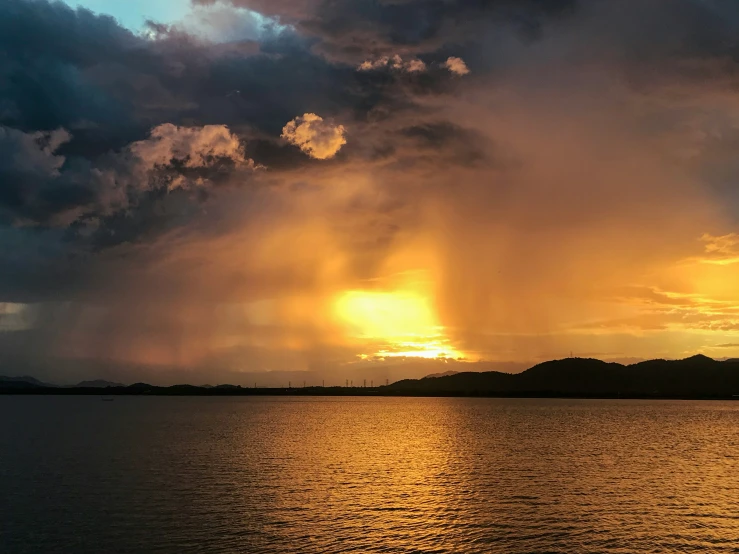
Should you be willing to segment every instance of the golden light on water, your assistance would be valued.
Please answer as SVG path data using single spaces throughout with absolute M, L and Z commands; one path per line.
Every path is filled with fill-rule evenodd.
M 386 292 L 353 290 L 344 292 L 336 300 L 334 308 L 338 319 L 347 327 L 350 334 L 356 338 L 382 342 L 384 346 L 372 355 L 379 357 L 461 358 L 465 356 L 455 349 L 447 338 L 430 301 L 426 296 L 412 291 L 398 291 Z

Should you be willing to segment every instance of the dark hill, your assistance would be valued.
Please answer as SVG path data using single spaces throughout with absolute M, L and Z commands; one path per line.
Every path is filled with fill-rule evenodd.
M 42 382 L 30 376 L 20 376 L 14 377 L 0 376 L 0 387 L 7 388 L 25 388 L 48 387 L 53 387 L 56 386 Z
M 704 356 L 695 356 L 682 360 L 653 360 L 630 365 L 609 363 L 594 359 L 572 358 L 541 363 L 519 374 L 504 374 L 496 372 L 464 373 L 432 379 L 407 380 L 392 384 L 389 388 L 404 393 L 527 396 L 680 397 L 732 397 L 739 394 L 739 362 L 728 361 L 720 362 Z
M 436 373 L 430 374 L 423 377 L 425 379 L 443 377 L 457 374 L 460 372 L 451 370 L 446 372 Z
M 78 387 L 86 388 L 98 388 L 117 387 L 121 387 L 126 386 L 120 383 L 103 380 L 95 380 L 83 381 L 74 386 Z
M 503 392 L 512 388 L 515 381 L 515 375 L 506 373 L 492 371 L 490 372 L 462 372 L 447 376 L 427 378 L 418 380 L 410 379 L 403 380 L 389 385 L 388 389 L 408 392 L 451 392 L 469 394 L 479 391 L 496 392 Z
M 147 383 L 137 382 L 126 387 L 126 389 L 133 390 L 149 390 L 155 387 Z
M 628 365 L 610 363 L 595 359 L 571 358 L 540 363 L 519 374 L 496 372 L 464 372 L 448 375 L 436 375 L 399 381 L 388 386 L 366 387 L 251 388 L 224 384 L 213 387 L 201 387 L 185 384 L 163 387 L 139 382 L 128 386 L 107 386 L 105 395 L 309 395 L 356 396 L 382 395 L 387 396 L 458 396 L 628 398 L 739 398 L 739 360 L 718 361 L 701 355 L 680 360 L 650 360 Z M 46 385 L 30 377 L 0 378 L 0 394 L 101 394 L 100 390 L 91 385 L 72 387 L 55 387 Z

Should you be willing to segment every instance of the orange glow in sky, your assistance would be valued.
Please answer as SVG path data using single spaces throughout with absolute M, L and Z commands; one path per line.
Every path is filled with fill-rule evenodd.
M 357 338 L 383 342 L 387 345 L 373 355 L 379 357 L 411 357 L 434 358 L 442 357 L 463 358 L 463 354 L 454 349 L 449 342 L 428 298 L 416 292 L 404 291 L 382 292 L 354 290 L 345 292 L 336 299 L 335 310 L 339 320 L 346 326 L 349 334 Z

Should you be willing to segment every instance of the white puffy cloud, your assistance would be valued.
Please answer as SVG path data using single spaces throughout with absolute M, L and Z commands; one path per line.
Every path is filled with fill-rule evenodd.
M 383 57 L 373 61 L 367 60 L 360 64 L 357 68 L 357 70 L 362 71 L 369 71 L 381 68 L 386 67 L 388 63 L 388 57 Z
M 470 71 L 466 64 L 461 58 L 457 57 L 449 57 L 442 65 L 451 72 L 457 75 L 461 76 L 470 73 Z
M 0 183 L 6 184 L 8 198 L 18 198 L 14 203 L 0 204 L 0 211 L 11 216 L 16 224 L 29 225 L 40 223 L 65 227 L 76 221 L 92 227 L 102 218 L 137 204 L 143 194 L 155 188 L 178 189 L 193 189 L 211 186 L 216 173 L 222 179 L 228 169 L 258 169 L 254 161 L 246 157 L 240 139 L 224 125 L 210 125 L 202 127 L 180 127 L 167 123 L 153 128 L 146 139 L 134 142 L 117 152 L 110 152 L 98 159 L 96 164 L 79 157 L 66 157 L 57 153 L 60 147 L 71 140 L 72 136 L 65 129 L 31 132 L 0 126 Z
M 222 159 L 229 159 L 238 165 L 254 166 L 253 160 L 247 159 L 238 137 L 231 132 L 226 125 L 208 125 L 201 127 L 181 127 L 166 123 L 153 128 L 148 139 L 135 142 L 129 145 L 129 151 L 145 165 L 150 168 L 169 165 L 173 160 L 182 163 L 186 168 L 207 167 Z
M 281 137 L 290 143 L 299 147 L 303 152 L 316 159 L 327 159 L 334 156 L 346 142 L 345 135 L 345 128 L 341 125 L 336 125 L 325 121 L 318 115 L 311 113 L 306 113 L 302 116 L 298 116 L 284 126 Z
M 417 59 L 413 59 L 404 63 L 404 69 L 409 72 L 422 72 L 426 70 L 426 64 L 421 60 Z
M 127 151 L 134 156 L 135 164 L 131 170 L 138 175 L 158 170 L 165 179 L 169 190 L 206 187 L 210 184 L 210 180 L 203 177 L 194 178 L 166 171 L 175 162 L 187 168 L 205 168 L 212 167 L 223 161 L 231 161 L 235 166 L 250 169 L 261 168 L 251 159 L 247 158 L 239 138 L 224 125 L 208 125 L 201 127 L 180 127 L 166 122 L 152 129 L 149 138 L 129 144 Z M 138 188 L 148 188 L 152 185 L 148 179 L 140 176 L 135 179 L 138 183 Z
M 387 67 L 397 70 L 408 72 L 410 73 L 427 71 L 426 65 L 422 60 L 416 59 L 405 61 L 398 55 L 391 57 L 384 56 L 375 60 L 368 60 L 359 65 L 357 69 L 360 71 L 369 71 L 381 69 Z

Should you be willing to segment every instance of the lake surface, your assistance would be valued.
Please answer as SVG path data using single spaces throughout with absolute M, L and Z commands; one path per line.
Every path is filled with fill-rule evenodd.
M 559 552 L 739 552 L 739 402 L 406 398 L 297 398 L 117 397 L 110 403 L 95 397 L 5 397 L 0 398 L 0 551 L 4 553 L 169 553 L 204 552 L 245 553 L 434 552 L 478 553 Z

